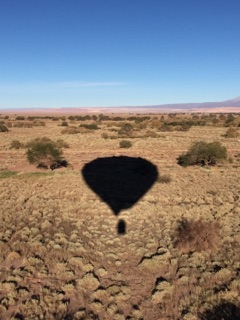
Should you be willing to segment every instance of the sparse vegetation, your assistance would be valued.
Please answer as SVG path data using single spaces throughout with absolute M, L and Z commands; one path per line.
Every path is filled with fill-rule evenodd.
M 239 239 L 240 229 L 239 175 L 240 153 L 238 138 L 226 138 L 225 134 L 232 126 L 239 131 L 240 114 L 234 114 L 234 119 L 230 127 L 224 127 L 228 114 L 184 114 L 176 113 L 160 115 L 127 114 L 110 114 L 100 116 L 84 115 L 65 116 L 25 116 L 25 120 L 17 120 L 25 123 L 45 120 L 46 127 L 34 126 L 29 129 L 14 127 L 0 139 L 0 287 L 0 319 L 103 319 L 200 320 L 225 318 L 223 320 L 237 319 L 240 306 L 239 263 L 240 243 Z M 96 194 L 83 179 L 81 168 L 94 159 L 112 156 L 118 157 L 122 154 L 131 157 L 143 157 L 156 166 L 159 174 L 151 188 L 132 207 L 124 208 L 117 217 L 106 202 Z M 183 170 L 177 165 L 176 158 L 181 154 L 186 155 L 198 139 L 207 144 L 218 140 L 227 148 L 227 161 L 221 162 L 221 166 L 199 168 L 193 166 Z M 25 150 L 33 148 L 36 143 L 51 143 L 61 151 L 60 159 L 40 160 L 34 165 L 29 164 Z M 205 121 L 206 125 L 192 125 L 189 132 L 178 130 L 183 122 L 190 121 Z M 100 130 L 92 130 L 82 127 L 78 121 L 96 122 Z M 131 135 L 118 135 L 124 123 L 131 123 Z M 134 148 L 118 149 L 119 142 L 125 139 L 133 143 Z M 131 169 L 142 177 L 148 174 L 140 165 Z M 80 134 L 60 136 L 61 130 L 75 129 Z M 165 125 L 172 131 L 159 132 L 162 124 L 176 121 L 179 125 Z M 65 158 L 73 165 L 67 169 L 52 171 L 59 166 L 69 165 Z M 124 234 L 118 233 L 119 222 L 124 222 Z M 67 119 L 70 127 L 61 127 L 61 123 Z M 6 122 L 16 123 L 14 114 Z M 99 183 L 104 189 L 104 175 Z M 2 114 L 2 124 L 7 125 Z M 118 187 L 124 191 L 126 184 Z M 75 127 L 69 122 L 75 120 Z M 120 173 L 116 167 L 116 176 Z

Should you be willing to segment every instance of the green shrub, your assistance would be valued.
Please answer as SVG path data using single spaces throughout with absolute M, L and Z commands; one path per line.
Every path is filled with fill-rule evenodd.
M 220 161 L 226 159 L 227 157 L 227 149 L 218 142 L 215 142 L 207 143 L 203 141 L 198 141 L 200 142 L 195 142 L 191 147 L 189 151 L 185 154 L 180 155 L 177 159 L 178 164 L 182 166 L 197 165 L 214 165 Z
M 31 148 L 37 144 L 35 143 L 43 143 L 41 144 L 49 143 L 53 143 L 56 147 L 60 149 L 65 148 L 69 148 L 69 144 L 63 140 L 61 139 L 59 139 L 55 142 L 49 138 L 44 136 L 45 137 L 37 138 L 36 138 L 26 143 L 26 148 Z
M 132 145 L 133 144 L 129 141 L 127 140 L 123 140 L 119 142 L 119 143 L 120 148 L 130 148 Z
M 61 125 L 62 126 L 66 126 L 64 127 L 68 126 L 68 122 L 67 121 L 63 121 Z
M 0 132 L 8 132 L 9 130 L 6 126 L 5 124 L 0 124 Z
M 48 138 L 44 137 L 42 138 L 38 138 L 31 141 L 27 144 L 28 148 L 26 153 L 28 161 L 32 164 L 36 164 L 37 167 L 46 168 L 54 163 L 58 162 L 63 160 L 62 156 L 62 152 L 61 148 L 57 145 L 57 143 Z

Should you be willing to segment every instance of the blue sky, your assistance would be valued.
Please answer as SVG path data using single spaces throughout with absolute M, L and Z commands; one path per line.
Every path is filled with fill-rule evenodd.
M 188 102 L 219 101 L 230 99 L 240 95 L 240 43 L 239 39 L 240 29 L 240 0 L 78 0 L 0 0 L 0 108 L 108 106 L 130 106 Z

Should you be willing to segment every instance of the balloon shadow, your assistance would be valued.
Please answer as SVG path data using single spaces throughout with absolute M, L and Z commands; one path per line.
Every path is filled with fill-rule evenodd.
M 115 157 L 98 158 L 86 164 L 85 165 L 82 170 L 82 174 L 84 179 L 90 188 L 105 202 L 109 205 L 115 215 L 117 215 L 123 210 L 132 207 L 152 186 L 157 179 L 158 175 L 158 171 L 156 166 L 147 160 L 142 158 L 129 157 L 125 156 L 121 156 Z M 117 229 L 119 234 L 124 234 L 126 231 L 126 226 L 124 221 L 120 219 Z

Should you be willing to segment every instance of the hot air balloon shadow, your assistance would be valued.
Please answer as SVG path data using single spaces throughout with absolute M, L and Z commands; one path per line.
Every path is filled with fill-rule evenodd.
M 141 197 L 150 189 L 158 177 L 158 171 L 156 166 L 147 160 L 139 157 L 138 158 L 125 156 L 120 156 L 118 157 L 114 157 L 98 158 L 84 165 L 82 172 L 82 176 L 92 191 L 93 191 L 105 202 L 109 205 L 115 215 L 119 215 L 122 210 L 127 209 L 131 207 L 138 202 Z M 117 228 L 118 234 L 126 234 L 126 224 L 124 220 L 119 220 Z

